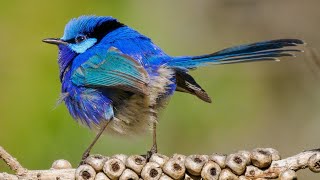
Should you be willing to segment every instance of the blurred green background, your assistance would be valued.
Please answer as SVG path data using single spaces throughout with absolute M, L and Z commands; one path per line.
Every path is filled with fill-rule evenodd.
M 320 70 L 317 66 L 316 57 L 309 54 L 316 53 L 320 44 L 319 27 L 319 12 L 320 0 L 271 0 L 267 1 L 247 0 L 195 0 L 173 1 L 169 0 L 155 1 L 144 0 L 136 1 L 127 0 L 117 1 L 98 0 L 94 1 L 65 1 L 61 0 L 49 1 L 34 0 L 30 1 L 0 1 L 0 51 L 0 144 L 13 155 L 26 167 L 32 169 L 48 169 L 54 160 L 61 158 L 70 160 L 75 167 L 78 163 L 82 153 L 94 137 L 94 133 L 76 123 L 71 118 L 64 105 L 54 107 L 60 91 L 57 61 L 57 48 L 40 42 L 45 37 L 62 37 L 64 26 L 71 18 L 84 14 L 111 15 L 148 36 L 166 52 L 171 55 L 198 55 L 212 52 L 235 45 L 278 38 L 300 38 L 308 42 L 306 52 L 294 59 L 286 59 L 280 62 L 267 62 L 218 66 L 201 68 L 191 73 L 202 87 L 212 96 L 213 104 L 207 104 L 188 94 L 176 93 L 167 107 L 163 112 L 160 120 L 158 140 L 160 152 L 167 155 L 175 153 L 194 154 L 218 152 L 223 153 L 231 153 L 241 149 L 249 150 L 256 147 L 273 147 L 279 150 L 283 156 L 291 155 L 306 149 L 316 148 L 320 146 L 318 134 L 320 125 L 320 95 L 319 90 Z M 151 146 L 151 138 L 149 134 L 142 137 L 124 138 L 105 135 L 94 148 L 93 153 L 111 155 L 116 153 L 135 154 L 145 153 Z M 318 179 L 320 177 L 304 170 L 302 179 Z M 7 171 L 5 164 L 0 161 L 0 171 Z

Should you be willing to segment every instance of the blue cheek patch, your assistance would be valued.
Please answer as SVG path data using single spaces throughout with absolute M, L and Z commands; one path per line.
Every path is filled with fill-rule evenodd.
M 68 45 L 71 49 L 77 53 L 83 53 L 88 49 L 94 45 L 97 41 L 97 39 L 95 38 L 90 38 L 78 44 L 70 44 Z

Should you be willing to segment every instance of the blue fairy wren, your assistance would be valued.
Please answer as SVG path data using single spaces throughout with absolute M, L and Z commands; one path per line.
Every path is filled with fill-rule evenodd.
M 143 133 L 150 129 L 153 131 L 153 146 L 147 154 L 157 153 L 156 132 L 156 126 L 158 122 L 158 112 L 165 106 L 172 95 L 177 91 L 191 94 L 210 104 L 211 100 L 206 92 L 188 72 L 202 66 L 224 64 L 261 61 L 274 61 L 281 57 L 292 56 L 294 52 L 302 52 L 296 46 L 305 43 L 300 39 L 282 39 L 266 41 L 232 47 L 210 54 L 195 56 L 172 56 L 168 55 L 152 42 L 150 38 L 145 36 L 114 18 L 107 16 L 81 16 L 71 20 L 67 23 L 62 38 L 46 38 L 43 42 L 57 45 L 59 49 L 58 59 L 60 80 L 62 85 L 61 101 L 65 103 L 72 117 L 81 123 L 93 129 L 99 130 L 97 136 L 84 153 L 82 159 L 83 161 L 89 154 L 91 149 L 103 132 L 122 135 L 139 134 Z

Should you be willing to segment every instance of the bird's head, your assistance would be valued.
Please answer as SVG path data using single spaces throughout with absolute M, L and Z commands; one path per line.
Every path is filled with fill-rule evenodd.
M 119 28 L 125 26 L 114 18 L 107 16 L 81 16 L 70 20 L 65 27 L 64 33 L 61 38 L 47 38 L 42 41 L 46 43 L 58 45 L 59 49 L 59 56 L 60 76 L 61 77 L 65 70 L 77 55 L 85 52 L 92 47 L 98 43 L 109 33 Z

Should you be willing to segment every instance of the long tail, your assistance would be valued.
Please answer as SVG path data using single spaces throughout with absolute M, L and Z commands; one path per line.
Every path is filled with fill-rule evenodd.
M 212 54 L 197 56 L 189 56 L 177 57 L 168 62 L 167 65 L 171 67 L 183 68 L 192 69 L 200 66 L 220 64 L 225 64 L 245 62 L 273 60 L 280 60 L 277 58 L 289 56 L 294 56 L 293 52 L 302 52 L 294 46 L 296 46 L 305 43 L 301 40 L 297 39 L 279 39 L 277 40 L 266 41 L 250 44 L 237 46 L 225 49 Z

